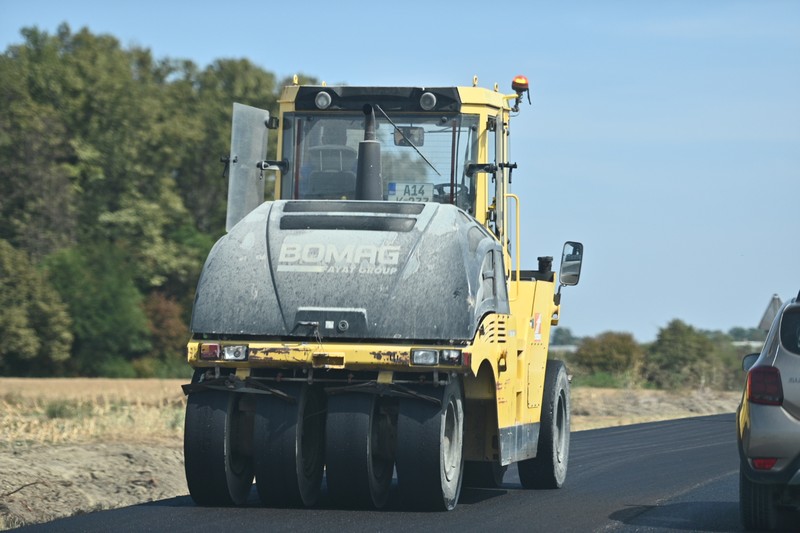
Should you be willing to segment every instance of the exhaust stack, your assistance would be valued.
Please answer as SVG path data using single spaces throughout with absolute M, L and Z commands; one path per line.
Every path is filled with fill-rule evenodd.
M 381 159 L 380 144 L 376 139 L 376 120 L 374 110 L 371 105 L 367 104 L 362 108 L 365 115 L 365 131 L 364 140 L 359 143 L 356 182 L 356 200 L 375 200 L 379 201 L 383 199 L 383 195 L 381 175 Z

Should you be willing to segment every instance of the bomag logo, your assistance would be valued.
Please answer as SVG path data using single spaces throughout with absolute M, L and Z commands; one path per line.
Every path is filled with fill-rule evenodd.
M 332 244 L 313 244 L 283 243 L 279 255 L 277 270 L 284 272 L 341 273 L 378 274 L 392 274 L 397 273 L 400 255 L 400 246 L 351 245 L 339 246 Z

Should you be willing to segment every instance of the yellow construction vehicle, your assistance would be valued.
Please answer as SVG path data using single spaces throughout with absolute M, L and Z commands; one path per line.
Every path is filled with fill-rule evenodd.
M 569 448 L 569 382 L 563 362 L 547 359 L 550 328 L 559 321 L 561 286 L 578 284 L 584 247 L 578 242 L 566 242 L 557 279 L 549 256 L 538 257 L 537 269 L 521 270 L 520 198 L 508 191 L 516 165 L 508 159 L 509 124 L 529 90 L 526 77 L 514 78 L 511 95 L 479 87 L 432 87 L 288 86 L 281 93 L 279 115 L 234 103 L 229 179 L 227 232 L 210 251 L 198 283 L 187 355 L 195 376 L 183 389 L 188 394 L 184 444 L 186 477 L 191 496 L 198 505 L 238 505 L 246 502 L 255 478 L 257 494 L 266 505 L 315 506 L 323 494 L 336 506 L 384 508 L 395 476 L 400 496 L 409 508 L 453 510 L 463 485 L 497 486 L 510 463 L 517 463 L 521 482 L 525 488 L 557 488 L 565 481 Z M 277 159 L 266 159 L 268 129 L 277 129 Z M 264 200 L 264 181 L 274 178 L 275 201 Z

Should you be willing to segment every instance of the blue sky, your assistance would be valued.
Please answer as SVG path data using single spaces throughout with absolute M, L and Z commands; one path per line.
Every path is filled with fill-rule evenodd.
M 60 23 L 116 36 L 123 46 L 149 47 L 156 58 L 190 59 L 202 67 L 220 58 L 246 58 L 281 77 L 304 73 L 332 83 L 376 85 L 469 85 L 474 74 L 488 88 L 496 82 L 506 91 L 514 74 L 526 74 L 532 82 L 532 101 L 512 123 L 511 159 L 519 164 L 511 191 L 522 196 L 523 267 L 533 268 L 539 255 L 558 256 L 564 240 L 581 240 L 585 245 L 585 263 L 580 286 L 564 290 L 561 324 L 580 336 L 610 331 L 630 332 L 640 341 L 650 341 L 675 317 L 697 328 L 717 330 L 756 326 L 774 293 L 786 301 L 800 290 L 800 1 L 651 0 L 491 3 L 476 1 L 445 3 L 411 0 L 399 2 L 328 1 L 272 2 L 0 0 L 0 47 L 21 43 L 20 28 L 33 25 L 52 34 Z

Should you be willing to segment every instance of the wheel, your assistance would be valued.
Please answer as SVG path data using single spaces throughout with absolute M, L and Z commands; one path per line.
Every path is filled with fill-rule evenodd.
M 742 524 L 747 530 L 771 530 L 781 528 L 782 520 L 786 514 L 777 504 L 778 492 L 777 488 L 771 485 L 755 483 L 748 479 L 740 467 L 739 497 L 740 501 L 740 516 Z
M 463 394 L 460 379 L 452 379 L 445 387 L 419 390 L 427 395 L 436 395 L 442 398 L 441 406 L 421 399 L 405 398 L 400 400 L 398 413 L 396 463 L 399 488 L 403 500 L 415 509 L 451 510 L 456 506 L 461 489 L 463 468 Z
M 507 470 L 507 466 L 501 466 L 499 462 L 467 461 L 464 464 L 463 486 L 477 488 L 499 488 L 502 484 L 504 475 Z
M 562 487 L 566 477 L 569 453 L 570 431 L 570 407 L 569 384 L 564 362 L 556 360 L 547 360 L 543 401 L 540 425 L 540 432 L 536 457 L 518 463 L 519 476 L 523 487 L 531 489 L 553 489 Z
M 257 491 L 262 502 L 268 505 L 310 507 L 316 504 L 320 496 L 324 462 L 325 394 L 320 388 L 306 384 L 284 384 L 274 386 L 292 397 L 294 401 L 271 395 L 259 395 L 256 404 L 254 427 L 254 463 Z
M 184 437 L 184 457 L 186 478 L 190 496 L 200 506 L 218 506 L 241 505 L 247 501 L 253 483 L 253 468 L 251 452 L 252 410 L 247 408 L 249 399 L 246 395 L 215 391 L 204 391 L 190 394 L 187 401 Z
M 396 414 L 389 401 L 372 394 L 338 394 L 328 397 L 328 411 L 326 427 L 326 475 L 328 494 L 337 505 L 349 507 L 383 508 L 387 503 L 394 469 Z

